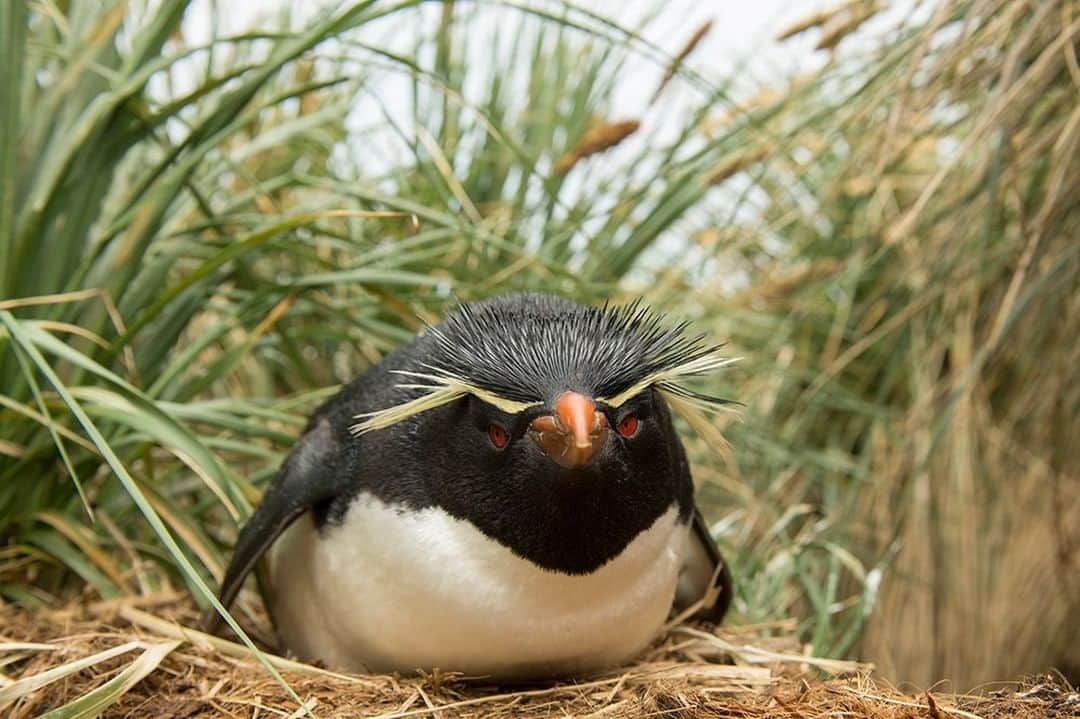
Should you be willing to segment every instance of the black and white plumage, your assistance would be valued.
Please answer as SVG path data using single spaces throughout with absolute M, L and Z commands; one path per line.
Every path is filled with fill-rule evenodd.
M 688 462 L 672 423 L 671 407 L 701 427 L 703 406 L 724 402 L 681 387 L 680 379 L 718 369 L 727 363 L 714 348 L 640 305 L 597 309 L 548 295 L 519 293 L 464 306 L 389 355 L 318 409 L 242 533 L 220 591 L 227 607 L 260 556 L 270 550 L 271 612 L 283 643 L 301 657 L 352 670 L 441 669 L 506 678 L 563 675 L 616 664 L 632 657 L 651 641 L 672 611 L 709 595 L 701 614 L 718 622 L 731 599 L 731 578 L 695 507 Z

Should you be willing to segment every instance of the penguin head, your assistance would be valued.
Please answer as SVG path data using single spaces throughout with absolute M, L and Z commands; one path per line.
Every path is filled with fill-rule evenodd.
M 394 370 L 401 379 L 399 404 L 361 416 L 353 431 L 363 434 L 403 425 L 413 451 L 423 456 L 419 466 L 430 497 L 451 515 L 467 520 L 520 555 L 546 568 L 573 573 L 592 571 L 612 557 L 667 509 L 675 506 L 682 514 L 692 510 L 692 487 L 684 451 L 673 424 L 669 406 L 690 414 L 725 401 L 693 392 L 677 384 L 680 379 L 721 367 L 729 362 L 699 336 L 687 336 L 685 324 L 672 324 L 639 303 L 617 308 L 584 306 L 549 295 L 508 295 L 461 308 L 420 336 L 408 362 Z

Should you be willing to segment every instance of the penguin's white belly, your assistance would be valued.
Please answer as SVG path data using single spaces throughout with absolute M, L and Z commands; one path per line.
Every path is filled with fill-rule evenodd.
M 308 512 L 279 539 L 272 554 L 273 614 L 282 640 L 300 657 L 343 669 L 409 672 L 432 668 L 505 678 L 565 674 L 618 664 L 644 649 L 660 629 L 670 610 L 688 539 L 688 525 L 679 522 L 674 505 L 617 556 L 590 575 L 569 575 L 542 569 L 483 534 L 473 525 L 436 508 L 404 512 L 364 494 L 351 505 L 342 523 L 318 533 Z

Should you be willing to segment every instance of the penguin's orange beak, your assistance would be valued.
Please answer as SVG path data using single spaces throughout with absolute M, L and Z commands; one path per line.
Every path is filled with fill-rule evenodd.
M 597 410 L 593 401 L 580 393 L 567 391 L 555 401 L 553 414 L 536 418 L 530 425 L 530 435 L 542 450 L 562 466 L 570 468 L 584 466 L 600 451 L 607 439 L 608 429 L 606 417 L 603 412 Z

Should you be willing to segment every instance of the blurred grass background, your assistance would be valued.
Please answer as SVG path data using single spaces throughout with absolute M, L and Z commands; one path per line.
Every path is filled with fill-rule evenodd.
M 820 70 L 734 97 L 731 82 L 712 82 L 619 24 L 571 5 L 493 2 L 513 43 L 492 43 L 490 64 L 465 60 L 481 3 L 348 2 L 302 20 L 283 13 L 252 31 L 194 43 L 181 32 L 187 1 L 78 3 L 13 1 L 0 15 L 0 597 L 32 607 L 186 587 L 203 604 L 202 586 L 219 577 L 235 533 L 314 405 L 453 303 L 512 290 L 541 288 L 590 302 L 639 296 L 721 340 L 742 360 L 714 389 L 747 405 L 738 419 L 716 419 L 735 449 L 725 463 L 688 432 L 700 496 L 739 581 L 733 622 L 766 624 L 794 617 L 810 652 L 874 660 L 887 678 L 921 684 L 950 679 L 958 689 L 1056 666 L 1077 677 L 1080 645 L 1080 453 L 1075 442 L 1080 414 L 1080 151 L 1080 7 L 1069 1 L 939 0 L 850 52 L 841 51 L 883 4 L 856 0 L 809 16 L 785 35 L 813 33 L 830 57 Z M 681 82 L 700 98 L 672 139 L 656 130 L 666 93 Z M 655 84 L 654 102 L 633 116 L 612 116 L 612 96 L 621 83 Z M 387 19 L 421 26 L 411 53 L 389 51 L 375 40 Z M 388 77 L 408 98 L 405 118 L 381 104 Z M 655 76 L 624 72 L 630 57 L 653 58 Z M 704 28 L 686 30 L 688 58 Z

